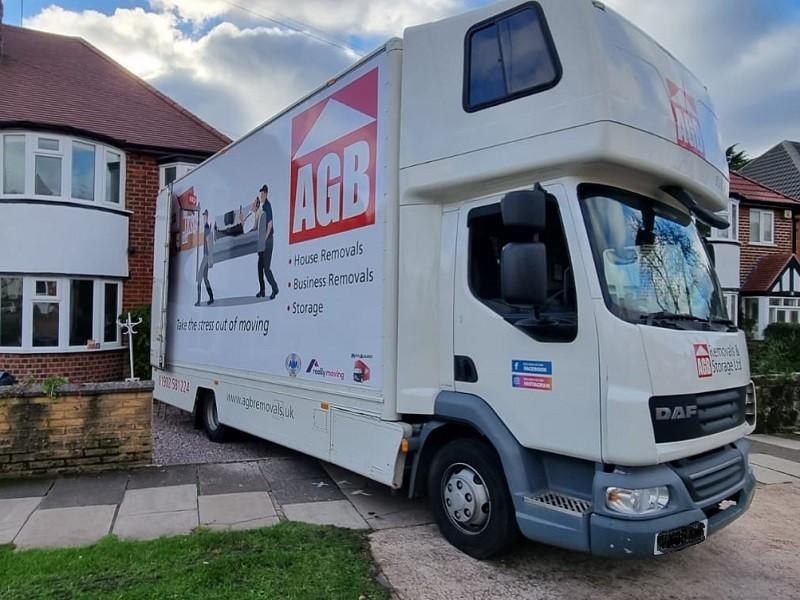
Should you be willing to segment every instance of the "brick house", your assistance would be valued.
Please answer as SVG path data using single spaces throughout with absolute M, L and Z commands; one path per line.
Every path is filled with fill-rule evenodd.
M 765 327 L 772 322 L 800 322 L 800 266 L 798 262 L 796 225 L 800 211 L 800 203 L 737 172 L 731 172 L 730 195 L 727 213 L 731 226 L 726 230 L 711 230 L 710 241 L 714 248 L 717 270 L 729 315 L 743 327 L 751 327 L 755 336 L 760 338 Z
M 116 320 L 121 311 L 151 302 L 152 258 L 155 200 L 159 189 L 229 143 L 229 139 L 82 40 L 0 24 L 0 276 L 0 371 L 9 371 L 20 381 L 38 381 L 50 375 L 66 376 L 71 382 L 119 380 L 126 374 L 127 356 Z

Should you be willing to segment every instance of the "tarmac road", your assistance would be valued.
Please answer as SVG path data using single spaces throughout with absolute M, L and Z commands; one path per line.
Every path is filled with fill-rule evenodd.
M 677 553 L 649 560 L 623 561 L 604 560 L 526 541 L 501 560 L 481 562 L 464 555 L 448 545 L 432 525 L 376 531 L 370 536 L 373 553 L 384 575 L 402 600 L 431 599 L 583 599 L 603 600 L 722 599 L 800 599 L 800 483 L 785 483 L 759 487 L 750 510 L 741 518 L 702 544 Z

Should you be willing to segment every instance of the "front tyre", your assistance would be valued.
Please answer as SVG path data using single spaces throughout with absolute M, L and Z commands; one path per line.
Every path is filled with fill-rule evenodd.
M 442 534 L 453 546 L 477 559 L 486 559 L 507 549 L 517 539 L 518 531 L 513 505 L 500 461 L 494 449 L 487 443 L 478 439 L 460 439 L 451 442 L 442 447 L 435 456 L 428 477 L 428 493 L 434 518 Z
M 209 440 L 218 443 L 222 443 L 228 440 L 229 434 L 229 428 L 219 422 L 215 398 L 213 394 L 206 394 L 202 401 L 201 412 L 201 418 L 203 427 Z

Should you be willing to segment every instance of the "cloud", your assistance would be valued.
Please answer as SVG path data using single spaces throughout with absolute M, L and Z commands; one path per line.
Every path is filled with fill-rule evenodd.
M 92 11 L 73 12 L 53 5 L 25 22 L 26 26 L 47 31 L 81 36 L 129 69 L 232 137 L 238 137 L 345 68 L 355 60 L 356 54 L 326 44 L 296 32 L 270 26 L 242 28 L 228 22 L 219 23 L 200 35 L 185 34 L 180 27 L 180 17 L 171 11 L 153 12 L 138 9 L 117 9 L 111 16 Z
M 212 124 L 236 138 L 354 62 L 358 55 L 341 47 L 347 42 L 363 53 L 411 25 L 441 18 L 489 0 L 351 0 L 335 3 L 325 0 L 149 0 L 148 9 L 117 9 L 109 15 L 94 11 L 77 11 L 51 6 L 25 21 L 26 26 L 83 37 Z M 609 5 L 633 21 L 672 52 L 709 87 L 718 115 L 724 144 L 738 143 L 751 154 L 757 154 L 783 139 L 800 139 L 800 115 L 796 99 L 800 97 L 800 10 L 795 0 L 756 2 L 750 0 L 606 0 Z

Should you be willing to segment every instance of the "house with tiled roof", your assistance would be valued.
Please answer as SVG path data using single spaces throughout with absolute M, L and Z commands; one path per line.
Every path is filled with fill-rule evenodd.
M 742 174 L 779 192 L 800 201 L 800 142 L 785 140 L 768 150 L 763 154 L 747 163 L 741 170 Z
M 18 381 L 39 380 L 51 375 L 66 376 L 72 382 L 118 380 L 125 376 L 126 352 L 116 318 L 124 311 L 151 302 L 152 263 L 155 204 L 158 190 L 231 142 L 227 137 L 81 39 L 0 24 L 0 304 L 0 370 L 12 373 Z
M 792 198 L 737 172 L 731 172 L 730 195 L 726 216 L 731 224 L 727 230 L 711 230 L 709 240 L 713 246 L 717 271 L 728 312 L 742 327 L 750 328 L 756 337 L 760 337 L 768 324 L 775 322 L 800 322 L 800 264 L 797 257 L 798 243 L 796 227 L 800 210 L 800 203 Z

